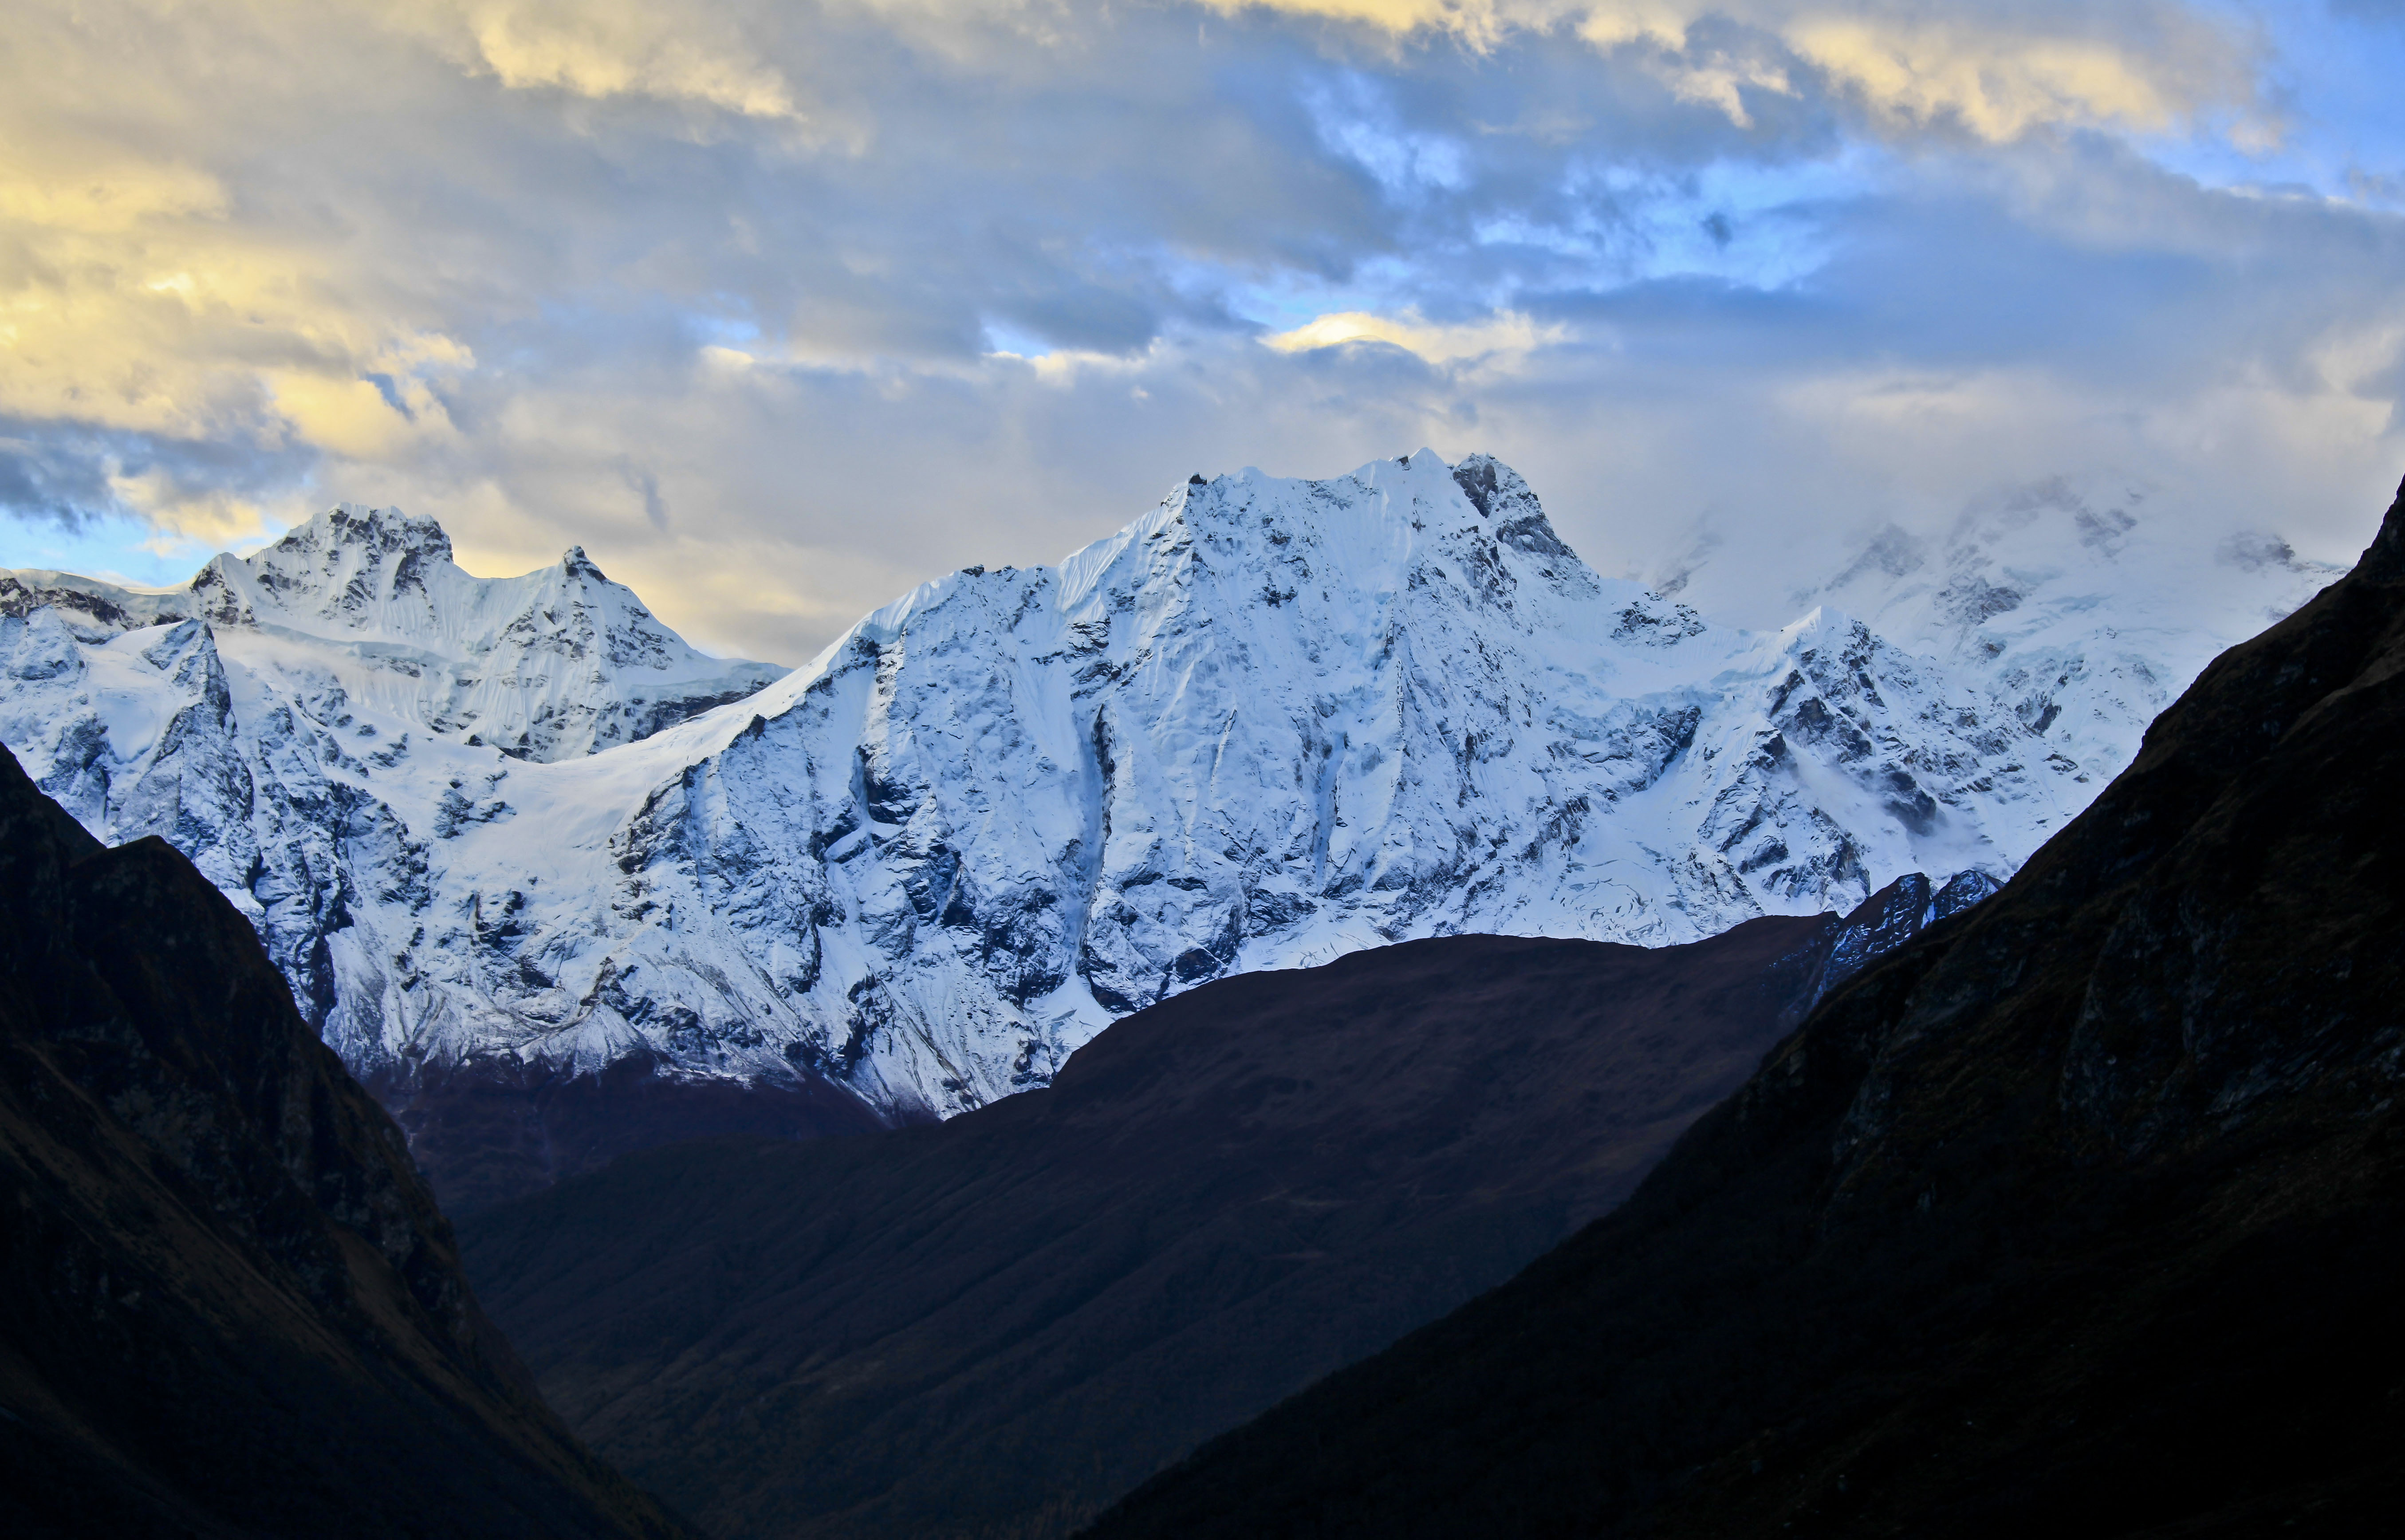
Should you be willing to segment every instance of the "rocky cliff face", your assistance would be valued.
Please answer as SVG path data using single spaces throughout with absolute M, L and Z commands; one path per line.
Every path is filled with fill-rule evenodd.
M 1537 1533 L 1685 1535 L 2384 1533 L 2404 1493 L 2405 1117 L 2398 1107 L 2405 1014 L 2405 508 L 2402 495 L 2358 567 L 2298 614 L 2218 659 L 2149 730 L 2136 762 L 1994 896 L 1844 983 L 1731 1100 L 1703 1119 L 1626 1205 L 1487 1297 L 1225 1439 L 1105 1518 L 1097 1537 Z
M 1827 607 L 1779 631 L 1739 632 L 1580 563 L 1508 467 L 1423 453 L 1323 482 L 1243 474 L 1188 483 L 1134 524 L 1051 569 L 963 570 L 865 617 L 812 664 L 741 701 L 632 741 L 644 642 L 636 619 L 603 620 L 584 564 L 481 587 L 448 566 L 432 526 L 384 515 L 330 514 L 249 563 L 218 561 L 185 593 L 162 599 L 37 573 L 0 589 L 0 719 L 39 782 L 96 831 L 168 837 L 249 913 L 330 1044 L 429 1127 L 449 1114 L 411 1101 L 440 1082 L 551 1086 L 612 1065 L 651 1065 L 661 1085 L 718 1081 L 837 1095 L 877 1120 L 949 1114 L 1040 1083 L 1109 1020 L 1206 980 L 1418 937 L 1478 931 L 1667 944 L 1762 916 L 1845 910 L 1906 871 L 2008 873 L 2119 767 L 2066 754 L 2048 734 L 2069 729 L 1971 654 L 1933 660 Z M 2153 709 L 2106 693 L 2083 706 L 2083 741 L 2110 745 L 2100 721 Z M 2257 572 L 2264 602 L 2301 599 L 2305 577 L 2281 567 Z
M 0 752 L 0 1516 L 11 1534 L 673 1536 L 680 1527 L 576 1444 L 543 1406 L 462 1278 L 450 1228 L 414 1171 L 401 1132 L 302 1021 L 251 928 L 184 858 L 157 839 L 105 850 L 36 791 L 8 755 Z

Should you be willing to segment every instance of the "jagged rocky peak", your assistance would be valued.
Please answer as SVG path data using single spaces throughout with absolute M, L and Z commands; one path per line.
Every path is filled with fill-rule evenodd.
M 1453 470 L 1454 479 L 1476 511 L 1492 524 L 1497 540 L 1534 556 L 1575 558 L 1573 551 L 1555 534 L 1536 494 L 1514 470 L 1487 455 L 1470 455 Z
M 409 514 L 398 507 L 379 508 L 353 502 L 339 502 L 302 522 L 251 559 L 254 568 L 288 567 L 314 558 L 329 572 L 351 559 L 375 565 L 390 558 L 451 561 L 454 554 L 450 537 L 432 516 Z
M 441 629 L 440 601 L 428 584 L 452 574 L 468 578 L 455 567 L 448 535 L 433 518 L 345 502 L 318 513 L 248 559 L 220 554 L 207 564 L 190 585 L 205 616 L 218 624 L 258 624 L 262 605 L 355 629 L 421 635 Z
M 1206 597 L 1227 621 L 1301 605 L 1281 620 L 1318 612 L 1339 624 L 1335 643 L 1366 637 L 1405 612 L 1397 602 L 1415 593 L 1444 603 L 1467 591 L 1475 607 L 1512 606 L 1525 579 L 1535 578 L 1565 599 L 1593 595 L 1598 581 L 1553 531 L 1534 493 L 1513 471 L 1486 456 L 1471 457 L 1457 472 L 1428 449 L 1322 481 L 1274 477 L 1254 469 L 1185 483 L 1146 518 L 1069 558 L 1061 571 L 1064 609 L 1092 604 L 1098 593 L 1118 596 L 1086 619 L 1102 628 L 1141 590 L 1155 589 L 1138 608 L 1137 629 L 1148 635 L 1167 614 L 1194 614 Z M 1286 629 L 1273 615 L 1263 622 Z

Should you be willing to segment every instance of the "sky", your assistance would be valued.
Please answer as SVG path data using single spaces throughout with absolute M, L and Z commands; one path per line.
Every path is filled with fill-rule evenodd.
M 1329 475 L 1403 452 L 1494 453 L 1523 471 L 1591 566 L 1689 588 L 1726 621 L 1779 625 L 1809 584 L 1884 527 L 1934 532 L 2020 487 L 2129 487 L 2200 542 L 2269 529 L 2319 559 L 2350 559 L 2405 473 L 2405 0 L 1825 5 L 1815 0 L 13 0 L 0 40 L 0 563 L 172 584 L 218 549 L 247 551 L 334 501 L 393 504 L 441 518 L 470 572 L 513 574 L 579 544 L 698 645 L 796 665 L 867 610 L 957 566 L 1043 563 L 1120 527 L 1195 472 Z

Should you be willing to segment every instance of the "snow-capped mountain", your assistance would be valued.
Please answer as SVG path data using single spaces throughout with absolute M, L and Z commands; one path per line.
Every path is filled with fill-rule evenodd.
M 0 614 L 24 617 L 46 606 L 78 643 L 101 643 L 134 628 L 203 619 L 221 646 L 239 650 L 245 666 L 337 715 L 347 703 L 423 732 L 489 744 L 513 757 L 549 762 L 634 741 L 699 712 L 750 695 L 786 671 L 769 665 L 702 655 L 656 620 L 631 590 L 609 581 L 577 546 L 556 565 L 513 579 L 476 579 L 454 564 L 449 538 L 433 520 L 345 503 L 315 516 L 249 559 L 218 556 L 184 588 L 145 593 L 52 572 L 0 572 Z
M 1244 473 L 1188 483 L 1132 525 L 1051 568 L 953 572 L 868 615 L 809 665 L 742 700 L 638 738 L 637 687 L 620 634 L 682 647 L 632 600 L 604 615 L 580 554 L 545 573 L 484 586 L 451 568 L 439 530 L 389 514 L 330 513 L 247 563 L 221 558 L 179 595 L 137 595 L 44 573 L 0 586 L 0 734 L 45 787 L 105 839 L 163 833 L 251 913 L 331 1044 L 381 1084 L 473 1061 L 584 1069 L 643 1056 L 682 1076 L 834 1081 L 890 1114 L 949 1113 L 1041 1081 L 1111 1018 L 1221 972 L 1303 964 L 1398 939 L 1470 930 L 1664 943 L 1710 935 L 1751 915 L 1847 910 L 1906 871 L 2007 873 L 2121 767 L 2064 752 L 1994 654 L 1919 655 L 1825 604 L 1781 631 L 1738 631 L 1580 562 L 1516 474 L 1482 456 L 1452 468 L 1426 451 L 1323 482 Z M 591 674 L 555 667 L 556 622 Z M 2272 572 L 2262 603 L 2305 597 Z
M 1976 500 L 1942 530 L 1920 535 L 1892 522 L 1856 542 L 1827 579 L 1794 589 L 1793 606 L 1835 605 L 1859 617 L 1883 639 L 1985 683 L 2056 751 L 2086 766 L 2117 770 L 2133 758 L 2144 730 L 2211 658 L 2291 612 L 2345 569 L 2301 558 L 2276 533 L 2251 530 L 2201 541 L 2147 490 L 2100 475 L 2051 477 Z M 1713 559 L 1678 563 L 1660 585 L 1706 608 L 1717 600 Z
M 359 950 L 358 914 L 384 914 L 387 895 L 416 892 L 425 841 L 456 817 L 448 765 L 483 776 L 630 741 L 757 690 L 785 671 L 700 654 L 658 622 L 636 596 L 571 548 L 557 565 L 510 580 L 475 579 L 452 562 L 449 540 L 434 521 L 345 504 L 319 514 L 248 560 L 220 555 L 181 588 L 144 592 L 49 571 L 0 572 L 0 735 L 52 798 L 112 843 L 158 833 L 185 852 L 255 922 L 315 1024 L 342 1017 L 341 959 Z M 424 797 L 387 798 L 430 774 Z

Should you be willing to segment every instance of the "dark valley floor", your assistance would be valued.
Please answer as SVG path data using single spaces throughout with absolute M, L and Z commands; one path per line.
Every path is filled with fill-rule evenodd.
M 1056 1082 L 935 1127 L 802 1144 L 750 1138 L 657 1150 L 461 1222 L 470 1273 L 570 1422 L 623 1467 L 725 1536 L 1061 1534 L 1196 1443 L 1486 1289 L 1622 1198 L 1685 1125 L 1734 1087 L 1833 980 L 1987 886 L 1969 877 L 1939 895 L 1915 876 L 1846 918 L 1760 919 L 1709 941 L 1655 950 L 1578 941 L 1457 936 L 1374 950 L 1320 968 L 1221 980 L 1127 1018 L 1073 1057 Z

